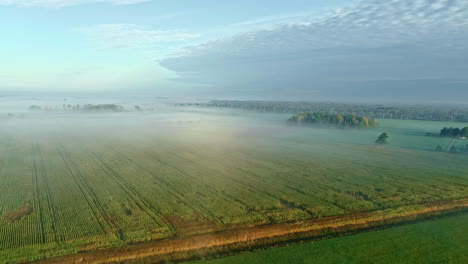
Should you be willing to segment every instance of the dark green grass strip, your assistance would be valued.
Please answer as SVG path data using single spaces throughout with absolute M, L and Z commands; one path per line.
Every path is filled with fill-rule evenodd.
M 318 263 L 322 264 L 331 263 L 458 263 L 468 263 L 468 214 L 464 214 L 441 219 L 383 230 L 315 242 L 311 242 L 287 247 L 276 248 L 262 251 L 246 253 L 230 257 L 213 260 L 196 262 L 200 264 L 232 264 L 239 263 L 266 264 L 287 263 L 291 264 L 298 263 Z

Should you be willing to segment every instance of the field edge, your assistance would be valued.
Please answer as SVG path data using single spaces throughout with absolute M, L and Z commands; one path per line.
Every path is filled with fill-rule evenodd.
M 267 248 L 305 241 L 318 240 L 389 228 L 455 214 L 468 213 L 468 199 L 440 202 L 416 206 L 411 206 L 372 212 L 367 212 L 317 219 L 312 219 L 300 222 L 287 224 L 276 224 L 236 230 L 232 230 L 180 238 L 170 239 L 101 250 L 45 259 L 40 261 L 32 262 L 36 264 L 89 263 L 101 264 L 108 263 L 157 263 L 178 262 L 197 260 L 204 258 L 216 258 L 230 255 L 241 252 Z

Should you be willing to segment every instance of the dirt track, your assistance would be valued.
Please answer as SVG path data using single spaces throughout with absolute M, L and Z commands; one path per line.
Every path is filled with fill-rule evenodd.
M 467 210 L 468 206 L 468 200 L 450 201 L 430 204 L 417 209 L 402 209 L 401 213 L 389 215 L 389 211 L 381 211 L 355 214 L 318 219 L 312 219 L 300 223 L 271 225 L 195 236 L 151 242 L 147 243 L 78 254 L 54 258 L 36 262 L 36 264 L 54 264 L 87 263 L 99 264 L 108 263 L 130 263 L 145 260 L 149 263 L 155 263 L 166 260 L 182 260 L 192 258 L 200 252 L 214 254 L 234 250 L 238 251 L 254 247 L 270 245 L 283 242 L 301 239 L 337 235 L 387 227 L 406 223 L 430 217 L 440 216 L 448 213 Z

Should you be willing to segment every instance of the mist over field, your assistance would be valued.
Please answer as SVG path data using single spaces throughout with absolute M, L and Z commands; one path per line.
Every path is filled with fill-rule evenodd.
M 468 186 L 466 180 L 468 142 L 462 138 L 439 136 L 442 127 L 467 127 L 463 122 L 390 119 L 375 120 L 376 126 L 364 126 L 370 119 L 356 115 L 338 114 L 295 115 L 285 111 L 254 111 L 244 108 L 213 106 L 223 101 L 128 97 L 3 97 L 0 112 L 0 191 L 4 198 L 0 199 L 0 258 L 5 264 L 20 259 L 39 260 L 45 257 L 54 257 L 66 264 L 77 250 L 99 263 L 108 261 L 110 257 L 104 250 L 136 243 L 156 243 L 147 246 L 171 252 L 164 255 L 149 255 L 151 260 L 178 259 L 197 259 L 191 248 L 215 247 L 225 244 L 229 251 L 245 244 L 259 246 L 263 240 L 250 240 L 251 236 L 263 237 L 275 244 L 297 235 L 288 228 L 301 228 L 299 234 L 309 237 L 318 237 L 322 234 L 337 235 L 341 232 L 359 232 L 363 225 L 378 229 L 382 223 L 389 225 L 463 211 Z M 271 105 L 279 110 L 286 104 L 290 107 L 324 107 L 322 103 L 280 102 L 244 102 L 257 108 Z M 327 117 L 314 125 L 291 123 L 291 117 Z M 444 107 L 431 110 L 447 120 L 464 119 L 458 112 L 445 112 Z M 133 251 L 121 251 L 122 258 L 146 258 L 137 245 Z M 350 107 L 370 112 L 383 106 L 335 105 L 334 109 Z M 331 121 L 335 117 L 362 125 L 335 127 Z M 410 106 L 390 109 L 403 119 Z M 383 132 L 388 135 L 385 144 L 377 144 Z M 174 247 L 185 252 L 174 255 Z M 428 115 L 423 111 L 420 115 L 436 118 L 432 113 Z M 166 242 L 176 236 L 179 242 Z M 217 234 L 208 240 L 204 235 Z M 461 114 L 464 108 L 456 108 Z
M 0 0 L 0 264 L 62 264 L 275 263 L 413 263 L 466 263 L 468 195 L 468 0 L 326 0 L 253 1 L 141 0 Z
M 0 113 L 3 124 L 0 130 L 6 133 L 33 137 L 42 135 L 66 137 L 71 136 L 127 141 L 144 139 L 148 137 L 164 140 L 184 140 L 199 144 L 209 144 L 221 141 L 234 144 L 243 144 L 247 141 L 265 142 L 283 140 L 301 140 L 323 142 L 348 143 L 372 145 L 380 132 L 389 131 L 397 139 L 392 142 L 392 147 L 399 147 L 432 150 L 434 146 L 427 144 L 421 144 L 419 139 L 429 133 L 438 133 L 442 127 L 463 127 L 464 123 L 416 121 L 412 120 L 381 120 L 378 127 L 371 129 L 338 130 L 333 128 L 324 128 L 306 129 L 288 125 L 286 121 L 292 114 L 284 113 L 261 113 L 237 109 L 207 108 L 190 106 L 191 103 L 204 103 L 208 100 L 188 99 L 126 97 L 70 98 L 57 96 L 54 98 L 2 97 Z M 123 107 L 122 112 L 99 112 L 72 111 L 67 107 L 83 106 L 87 104 L 115 104 Z M 432 138 L 423 139 L 424 143 L 430 142 L 434 145 L 445 143 L 450 139 Z M 40 106 L 42 111 L 29 110 L 30 106 Z M 142 108 L 137 111 L 136 106 Z

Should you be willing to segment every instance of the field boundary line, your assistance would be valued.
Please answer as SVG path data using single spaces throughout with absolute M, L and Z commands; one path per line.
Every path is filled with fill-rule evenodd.
M 296 223 L 268 225 L 206 234 L 144 243 L 117 248 L 113 248 L 48 259 L 41 261 L 33 262 L 37 264 L 59 264 L 72 263 L 76 264 L 85 263 L 101 264 L 108 263 L 129 263 L 146 260 L 156 263 L 163 260 L 180 261 L 192 260 L 200 252 L 205 252 L 216 255 L 228 251 L 241 251 L 256 247 L 263 247 L 277 245 L 292 242 L 341 236 L 348 234 L 381 229 L 448 215 L 458 213 L 466 213 L 468 208 L 468 199 L 453 201 L 445 201 L 429 204 L 421 207 L 409 206 L 405 208 L 372 212 L 313 219 Z

